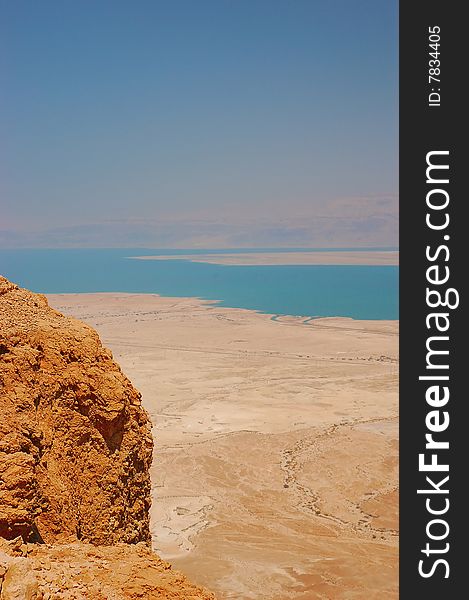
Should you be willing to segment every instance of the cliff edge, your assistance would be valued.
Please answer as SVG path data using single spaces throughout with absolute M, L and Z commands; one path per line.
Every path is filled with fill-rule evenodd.
M 0 539 L 0 598 L 214 598 L 191 584 L 149 550 L 150 465 L 153 445 L 148 418 L 141 404 L 140 395 L 113 360 L 111 352 L 103 347 L 96 332 L 92 328 L 49 307 L 45 297 L 24 290 L 0 276 Z M 61 575 L 49 582 L 43 571 L 50 577 L 57 562 L 63 562 Z M 102 563 L 109 565 L 108 580 L 104 581 L 106 569 Z M 103 585 L 108 591 L 101 595 L 97 592 Z M 30 592 L 24 587 L 31 578 Z M 24 586 L 17 594 L 15 586 Z

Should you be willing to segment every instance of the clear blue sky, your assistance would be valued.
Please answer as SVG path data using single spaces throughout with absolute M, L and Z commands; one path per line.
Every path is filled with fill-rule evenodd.
M 295 215 L 306 219 L 321 215 L 365 219 L 396 211 L 397 179 L 397 0 L 0 0 L 0 105 L 1 169 L 0 228 L 8 245 L 32 232 L 103 227 L 103 236 L 109 235 L 109 220 L 117 221 L 125 244 L 125 224 L 138 229 L 149 223 L 184 223 L 179 243 L 191 244 L 190 224 L 215 221 L 240 228 L 244 222 L 294 227 Z M 373 235 L 373 224 L 361 222 L 362 237 L 367 227 Z M 383 243 L 392 235 L 387 224 L 383 230 Z M 83 244 L 92 243 L 83 232 Z

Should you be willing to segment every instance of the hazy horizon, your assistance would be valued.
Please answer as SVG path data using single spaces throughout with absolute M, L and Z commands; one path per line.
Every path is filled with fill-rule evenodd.
M 1 163 L 0 248 L 50 247 L 234 248 L 251 247 L 378 247 L 398 245 L 397 62 L 397 2 L 390 1 L 256 0 L 148 1 L 59 2 L 25 0 L 17 3 L 0 2 Z

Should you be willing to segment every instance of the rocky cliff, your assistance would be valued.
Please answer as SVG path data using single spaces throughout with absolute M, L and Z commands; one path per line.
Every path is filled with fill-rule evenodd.
M 24 598 L 26 588 L 16 596 L 10 591 L 26 577 L 13 573 L 33 570 L 35 582 L 28 598 L 213 598 L 188 583 L 149 550 L 150 465 L 153 446 L 148 418 L 141 405 L 140 396 L 104 347 L 93 329 L 50 308 L 45 297 L 23 290 L 0 276 L 0 538 L 4 538 L 0 559 L 0 579 L 3 583 L 0 598 Z M 54 553 L 60 555 L 68 566 L 55 582 L 41 576 L 44 561 L 55 562 Z M 73 568 L 88 574 L 78 587 L 73 587 L 80 576 L 67 580 Z M 122 561 L 129 566 L 122 577 L 112 577 L 112 573 Z M 103 584 L 110 589 L 100 597 L 88 586 Z M 142 567 L 154 575 L 137 585 L 134 575 L 142 576 Z M 103 581 L 103 560 L 109 567 L 109 581 Z M 152 577 L 159 573 L 165 583 Z M 106 550 L 103 546 L 115 546 Z

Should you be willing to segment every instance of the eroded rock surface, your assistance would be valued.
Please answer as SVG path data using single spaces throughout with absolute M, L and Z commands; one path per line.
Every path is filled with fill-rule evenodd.
M 153 445 L 148 417 L 141 405 L 140 395 L 123 373 L 92 328 L 49 307 L 46 297 L 23 290 L 0 276 L 0 600 L 72 598 L 100 599 L 141 598 L 210 599 L 213 595 L 192 584 L 153 553 L 149 547 L 150 468 Z
M 3 477 L 0 492 L 0 535 L 8 539 L 21 535 L 25 540 L 68 541 L 79 539 L 97 544 L 145 541 L 149 539 L 148 511 L 150 504 L 149 466 L 151 462 L 152 442 L 148 418 L 140 402 L 140 396 L 101 343 L 96 332 L 88 326 L 72 318 L 66 317 L 49 307 L 45 298 L 22 289 L 2 278 L 0 282 L 0 391 L 2 399 L 0 409 L 0 471 Z
M 95 546 L 81 542 L 50 546 L 43 544 L 23 544 L 20 540 L 6 541 L 0 539 L 0 600 L 143 600 L 215 600 L 213 594 L 187 581 L 183 574 L 172 569 L 170 564 L 160 559 L 143 542 L 133 545 L 119 543 L 113 546 Z

